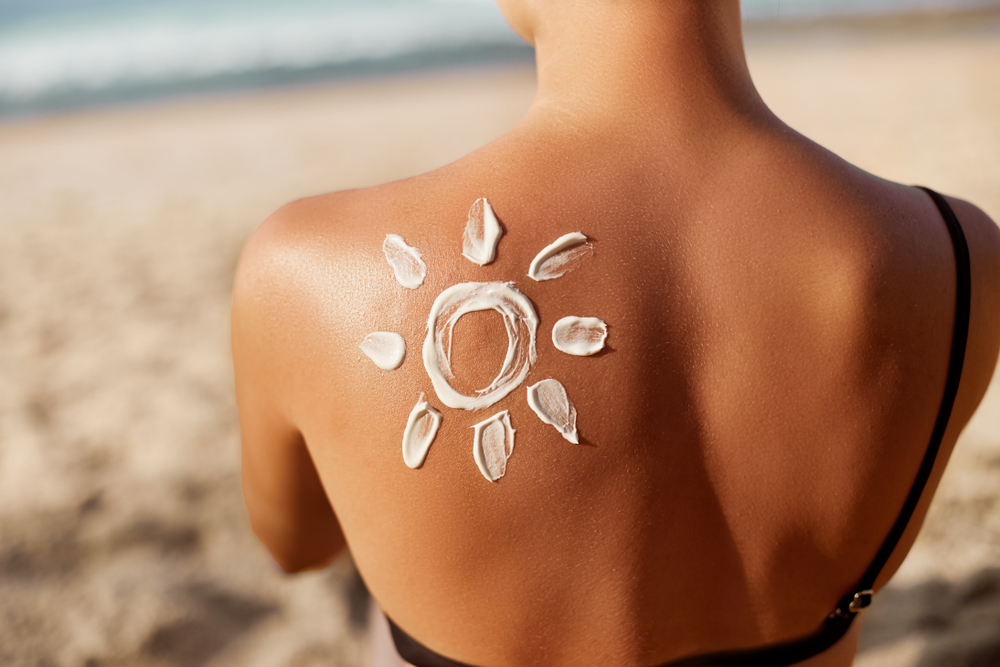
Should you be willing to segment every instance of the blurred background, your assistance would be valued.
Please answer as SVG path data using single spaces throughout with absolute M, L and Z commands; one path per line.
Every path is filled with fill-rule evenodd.
M 491 0 L 0 0 L 0 665 L 35 667 L 174 666 L 295 667 L 368 665 L 367 595 L 346 555 L 325 572 L 285 576 L 250 531 L 239 483 L 239 448 L 228 341 L 228 309 L 233 274 L 244 239 L 273 209 L 296 197 L 404 178 L 446 164 L 509 130 L 529 106 L 534 92 L 533 52 L 509 30 Z M 1000 2 L 945 0 L 744 0 L 749 65 L 764 99 L 790 125 L 863 168 L 893 180 L 923 184 L 971 200 L 1000 221 Z M 920 538 L 899 574 L 868 611 L 862 637 L 859 667 L 995 667 L 1000 664 L 1000 380 L 996 379 L 982 407 L 959 443 Z

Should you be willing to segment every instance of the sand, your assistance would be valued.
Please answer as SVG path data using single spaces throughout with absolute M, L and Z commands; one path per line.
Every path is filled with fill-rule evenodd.
M 91 667 L 116 665 L 282 667 L 368 664 L 364 598 L 348 558 L 322 573 L 284 576 L 250 531 L 239 485 L 238 438 L 228 345 L 229 291 L 241 244 L 259 221 L 290 198 L 406 177 L 445 164 L 508 130 L 531 103 L 533 72 L 510 68 L 456 71 L 96 110 L 0 125 L 0 665 Z M 747 34 L 750 66 L 765 100 L 791 125 L 865 169 L 902 182 L 922 183 L 970 199 L 1000 220 L 1000 22 L 995 14 L 968 20 L 759 28 Z M 869 612 L 858 666 L 1000 665 L 1000 381 L 996 381 L 957 450 L 918 542 L 899 574 Z

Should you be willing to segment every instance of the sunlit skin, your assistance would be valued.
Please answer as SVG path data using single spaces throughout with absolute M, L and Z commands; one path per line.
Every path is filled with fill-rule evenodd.
M 744 58 L 738 0 L 503 0 L 500 6 L 516 30 L 537 47 L 538 95 L 528 114 L 509 134 L 435 172 L 380 186 L 299 200 L 279 209 L 249 239 L 238 271 L 233 306 L 233 347 L 243 446 L 243 486 L 254 529 L 282 567 L 291 572 L 325 567 L 349 545 L 356 564 L 383 610 L 410 634 L 438 653 L 474 665 L 639 666 L 727 648 L 756 646 L 811 633 L 861 577 L 894 522 L 926 450 L 945 384 L 954 317 L 956 281 L 952 246 L 941 216 L 926 193 L 864 173 L 788 128 L 770 112 L 753 87 Z M 420 358 L 429 308 L 440 291 L 462 281 L 514 280 L 539 313 L 538 359 L 524 386 L 550 377 L 561 381 L 577 409 L 581 444 L 573 445 L 531 413 L 523 387 L 485 411 L 448 409 L 437 399 Z M 969 343 L 958 399 L 931 479 L 914 518 L 875 588 L 883 587 L 913 543 L 958 435 L 986 391 L 1000 348 L 1000 229 L 972 204 L 949 198 L 970 242 L 973 292 Z M 488 386 L 508 344 L 498 314 L 464 316 L 456 329 L 452 363 L 463 387 Z M 517 431 L 515 451 L 500 482 L 487 483 L 472 460 L 472 425 L 506 408 Z M 538 284 L 524 274 L 538 250 L 570 231 L 584 231 L 595 251 L 575 272 Z M 505 229 L 494 263 L 480 268 L 462 257 L 462 232 L 470 205 L 487 196 Z M 609 324 L 608 352 L 582 359 L 555 350 L 548 332 L 566 315 L 599 317 Z M 422 469 L 407 469 L 401 454 L 401 432 L 422 391 L 444 418 Z M 398 285 L 380 250 L 385 233 L 398 233 L 423 253 L 429 271 L 424 286 L 412 291 Z M 409 346 L 401 368 L 382 372 L 356 346 L 372 331 L 398 331 Z M 856 650 L 857 622 L 844 641 L 802 665 L 849 666 Z

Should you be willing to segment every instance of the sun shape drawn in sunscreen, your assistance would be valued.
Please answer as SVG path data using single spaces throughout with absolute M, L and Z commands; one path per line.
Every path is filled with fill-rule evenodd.
M 493 405 L 521 386 L 537 359 L 536 340 L 539 320 L 533 303 L 510 282 L 465 282 L 448 287 L 437 297 L 430 310 L 422 353 L 424 365 L 439 400 L 449 408 L 481 411 Z M 455 324 L 464 314 L 491 309 L 502 316 L 509 344 L 498 374 L 491 384 L 470 394 L 461 393 L 451 383 L 456 379 L 451 368 L 451 342 Z M 506 464 L 513 451 L 515 430 L 507 410 L 501 411 L 473 426 L 473 458 L 483 476 L 493 483 L 505 474 Z M 528 404 L 543 423 L 550 424 L 570 443 L 578 443 L 575 409 L 560 381 L 546 378 L 526 388 Z M 463 238 L 463 256 L 480 267 L 493 261 L 503 231 L 488 200 L 480 197 L 471 207 Z M 584 234 L 572 231 L 541 250 L 531 263 L 527 275 L 535 281 L 552 280 L 574 269 L 594 250 Z M 575 356 L 591 356 L 604 348 L 608 326 L 599 318 L 568 316 L 557 321 L 551 332 L 556 349 Z M 403 460 L 409 468 L 420 468 L 443 420 L 441 413 L 420 396 L 409 416 L 403 435 Z M 387 234 L 382 250 L 398 282 L 407 289 L 419 289 L 428 271 L 420 252 L 397 234 Z M 374 332 L 358 345 L 380 369 L 393 370 L 403 363 L 406 347 L 403 337 L 393 332 Z

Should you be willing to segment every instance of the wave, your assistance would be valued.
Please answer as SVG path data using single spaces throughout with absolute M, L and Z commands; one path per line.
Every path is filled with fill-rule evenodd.
M 508 27 L 493 3 L 482 0 L 412 0 L 408 2 L 367 2 L 306 2 L 232 7 L 222 3 L 144 7 L 139 11 L 97 11 L 83 16 L 69 12 L 27 17 L 0 32 L 0 115 L 54 107 L 73 106 L 73 101 L 147 96 L 161 91 L 237 87 L 301 80 L 310 77 L 373 71 L 379 63 L 390 70 L 456 62 L 532 57 L 531 52 Z

